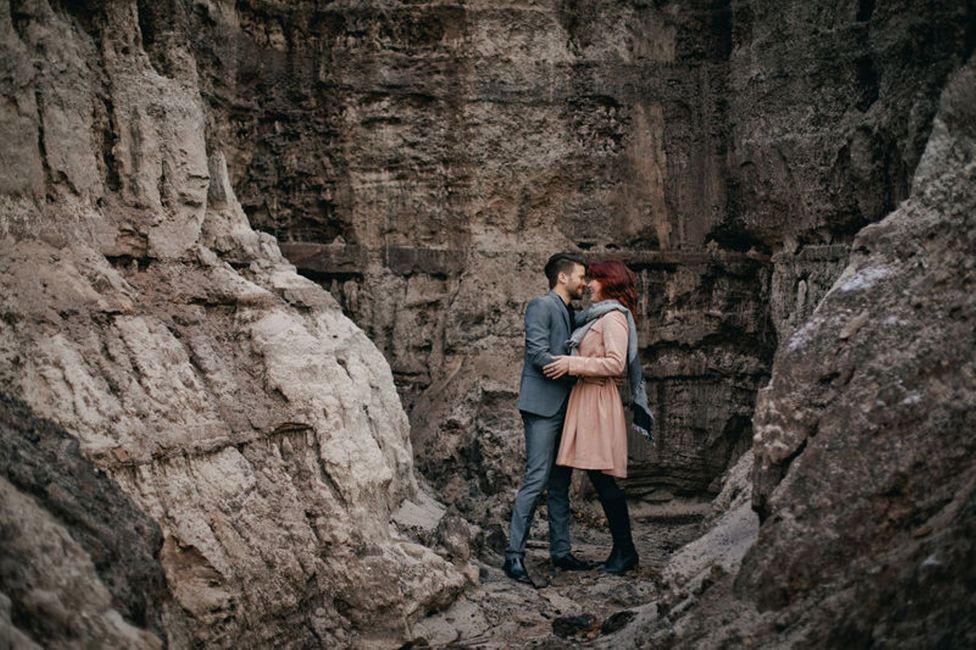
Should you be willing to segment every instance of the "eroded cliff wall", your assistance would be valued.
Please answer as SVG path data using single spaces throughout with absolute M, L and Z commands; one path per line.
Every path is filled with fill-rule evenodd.
M 930 139 L 912 180 L 910 198 L 882 222 L 863 228 L 854 240 L 852 260 L 808 321 L 791 336 L 777 353 L 772 381 L 761 393 L 757 410 L 753 504 L 765 520 L 736 580 L 736 591 L 756 603 L 760 611 L 776 610 L 778 622 L 809 645 L 886 645 L 964 647 L 976 641 L 976 622 L 973 617 L 976 546 L 973 534 L 976 524 L 976 372 L 976 292 L 976 66 L 969 64 L 947 87 Z M 819 602 L 815 616 L 802 603 Z
M 176 20 L 167 6 L 141 5 L 142 32 L 153 34 L 147 49 L 160 68 L 173 65 L 172 43 L 184 43 L 201 63 L 201 83 L 228 157 L 230 176 L 252 225 L 278 236 L 287 257 L 306 275 L 327 287 L 388 358 L 411 421 L 418 464 L 449 501 L 487 521 L 502 520 L 519 473 L 520 424 L 513 405 L 520 359 L 522 307 L 530 296 L 546 290 L 540 266 L 550 252 L 567 248 L 623 257 L 641 274 L 641 348 L 660 434 L 654 449 L 632 439 L 631 493 L 715 492 L 718 477 L 750 444 L 756 390 L 766 383 L 775 346 L 805 320 L 845 265 L 853 235 L 904 200 L 947 74 L 960 65 L 973 38 L 965 3 L 857 2 L 833 3 L 698 2 L 610 3 L 578 0 L 555 2 L 366 2 L 317 5 L 265 2 L 202 4 Z
M 546 290 L 541 264 L 554 250 L 578 249 L 625 256 L 640 273 L 642 344 L 662 432 L 655 450 L 634 439 L 633 489 L 707 490 L 732 458 L 748 446 L 755 391 L 765 381 L 775 341 L 765 313 L 769 283 L 768 254 L 708 245 L 709 234 L 726 210 L 727 80 L 730 11 L 722 2 L 631 4 L 557 2 L 408 4 L 381 2 L 315 6 L 240 2 L 235 10 L 194 14 L 188 42 L 214 67 L 209 99 L 227 147 L 231 178 L 253 225 L 279 236 L 284 252 L 305 274 L 327 286 L 388 357 L 411 420 L 418 464 L 446 498 L 484 521 L 502 521 L 520 470 L 521 426 L 514 405 L 522 343 L 521 311 L 528 298 Z
M 976 43 L 972 10 L 966 2 L 633 2 L 415 3 L 151 2 L 90 4 L 33 0 L 0 6 L 2 314 L 0 321 L 0 379 L 17 413 L 3 440 L 65 435 L 66 462 L 34 482 L 5 465 L 3 547 L 24 558 L 26 570 L 0 574 L 0 633 L 18 642 L 67 634 L 144 644 L 396 644 L 420 614 L 449 602 L 465 582 L 459 571 L 427 549 L 403 540 L 389 522 L 393 510 L 418 497 L 412 455 L 443 497 L 480 522 L 504 523 L 521 464 L 521 427 L 514 408 L 524 301 L 545 289 L 540 265 L 554 249 L 623 256 L 641 274 L 641 348 L 660 431 L 654 450 L 634 440 L 630 492 L 714 492 L 722 471 L 751 445 L 756 392 L 775 376 L 760 402 L 755 493 L 764 528 L 737 581 L 720 582 L 697 622 L 742 616 L 741 626 L 684 629 L 687 644 L 776 638 L 785 629 L 797 642 L 930 638 L 909 629 L 956 614 L 955 605 L 900 619 L 912 589 L 966 605 L 958 580 L 972 557 L 969 421 L 964 408 L 973 390 L 965 353 L 971 346 L 971 197 L 957 187 L 971 187 L 971 92 L 958 90 L 931 132 L 939 93 Z M 99 545 L 113 516 L 147 526 L 133 567 Z M 107 504 L 83 540 L 64 497 L 89 484 L 105 491 Z M 92 618 L 78 628 L 72 595 L 43 580 L 67 566 L 92 593 Z M 673 640 L 674 621 L 657 619 L 652 630 L 634 626 L 638 639 Z M 63 565 L 36 551 L 39 536 L 58 540 Z M 911 198 L 894 216 L 863 232 L 845 276 L 855 234 Z M 820 563 L 803 564 L 790 551 L 799 539 Z M 37 612 L 55 614 L 46 628 L 26 625 Z M 880 596 L 863 594 L 846 576 L 863 578 Z M 916 418 L 922 397 L 933 400 L 932 417 Z M 751 520 L 728 518 L 744 535 Z
M 172 645 L 234 646 L 242 642 L 274 645 L 393 643 L 407 635 L 413 619 L 450 601 L 466 580 L 448 561 L 401 537 L 389 519 L 405 499 L 418 498 L 407 422 L 385 358 L 321 287 L 295 273 L 270 235 L 252 231 L 230 184 L 220 142 L 212 137 L 194 53 L 174 43 L 168 66 L 156 65 L 137 3 L 63 4 L 42 1 L 0 5 L 3 159 L 0 205 L 0 377 L 4 394 L 23 405 L 18 427 L 4 430 L 5 446 L 23 437 L 56 435 L 29 418 L 42 418 L 77 441 L 77 455 L 109 479 L 84 479 L 120 496 L 92 516 L 100 536 L 113 517 L 119 518 L 119 536 L 148 519 L 141 551 L 155 572 L 135 579 L 148 601 L 136 616 L 137 598 L 119 594 L 110 575 L 116 559 L 81 541 L 86 525 L 71 514 L 89 510 L 85 503 L 62 509 L 58 494 L 82 481 L 50 465 L 48 477 L 23 478 L 18 462 L 5 463 L 5 519 L 15 522 L 4 545 L 25 568 L 2 574 L 5 634 L 46 644 L 59 642 L 153 643 L 151 632 Z M 84 625 L 70 622 L 79 595 L 72 589 L 45 585 L 75 566 L 79 589 L 92 589 L 93 600 L 85 604 L 102 618 Z M 44 540 L 53 534 L 64 540 L 56 548 Z M 148 589 L 162 574 L 165 590 Z
M 913 177 L 909 198 L 881 222 L 863 228 L 856 238 L 850 262 L 805 324 L 795 331 L 776 354 L 771 383 L 761 391 L 756 416 L 755 460 L 749 481 L 742 472 L 731 479 L 762 516 L 756 539 L 744 554 L 742 544 L 722 548 L 723 541 L 741 538 L 748 500 L 733 504 L 704 539 L 670 572 L 692 576 L 687 582 L 677 579 L 669 598 L 643 609 L 639 622 L 611 646 L 708 648 L 736 646 L 831 647 L 970 647 L 976 640 L 976 621 L 973 616 L 976 545 L 976 440 L 974 433 L 976 318 L 976 68 L 971 61 L 947 86 L 926 147 Z

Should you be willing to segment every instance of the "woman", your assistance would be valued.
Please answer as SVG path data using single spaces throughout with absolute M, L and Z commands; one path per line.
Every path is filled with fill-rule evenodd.
M 619 378 L 626 374 L 630 380 L 635 428 L 649 438 L 653 420 L 647 405 L 643 375 L 637 351 L 635 311 L 636 305 L 635 275 L 620 260 L 591 263 L 588 269 L 592 305 L 576 317 L 577 328 L 569 342 L 574 356 L 558 356 L 543 370 L 548 378 L 556 379 L 567 374 L 579 377 L 570 394 L 556 464 L 586 469 L 606 515 L 613 541 L 613 548 L 602 568 L 607 573 L 621 574 L 637 566 L 639 559 L 632 537 L 626 500 L 614 477 L 626 478 L 627 464 L 627 436 L 625 415 L 618 390 Z

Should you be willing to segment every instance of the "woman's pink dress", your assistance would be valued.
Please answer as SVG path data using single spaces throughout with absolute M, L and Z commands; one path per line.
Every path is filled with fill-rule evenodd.
M 601 317 L 584 336 L 579 346 L 579 356 L 569 357 L 569 373 L 579 378 L 570 393 L 560 446 L 556 460 L 556 464 L 583 469 L 596 469 L 616 477 L 625 478 L 627 469 L 627 428 L 623 406 L 615 378 L 622 376 L 625 372 L 628 338 L 628 324 L 625 314 L 613 310 Z

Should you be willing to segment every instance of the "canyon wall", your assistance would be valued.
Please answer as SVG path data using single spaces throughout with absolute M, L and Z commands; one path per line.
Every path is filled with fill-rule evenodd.
M 972 617 L 976 571 L 976 464 L 976 366 L 976 123 L 976 67 L 971 64 L 952 80 L 911 184 L 911 196 L 889 218 L 861 230 L 854 242 L 851 262 L 808 321 L 778 350 L 771 384 L 761 392 L 757 410 L 753 502 L 764 522 L 736 580 L 736 592 L 754 601 L 760 611 L 777 611 L 777 623 L 809 645 L 881 645 L 964 647 L 976 641 L 976 622 Z M 816 615 L 809 614 L 809 602 L 819 602 Z
M 962 3 L 915 6 L 910 2 L 778 3 L 720 1 L 607 3 L 579 0 L 523 3 L 375 2 L 315 6 L 268 2 L 202 4 L 178 19 L 167 6 L 139 6 L 149 55 L 161 70 L 173 64 L 167 52 L 172 42 L 185 43 L 200 63 L 202 85 L 238 196 L 253 226 L 278 236 L 284 253 L 304 274 L 327 288 L 388 358 L 411 424 L 418 465 L 445 499 L 486 522 L 504 520 L 520 469 L 521 427 L 514 405 L 521 345 L 521 311 L 528 298 L 547 289 L 540 268 L 550 252 L 565 249 L 623 257 L 640 274 L 640 349 L 660 430 L 655 447 L 631 440 L 631 494 L 715 493 L 720 475 L 750 445 L 756 391 L 767 382 L 776 345 L 805 320 L 844 267 L 855 232 L 885 215 L 906 197 L 946 76 L 963 58 L 973 34 Z
M 1 489 L 5 496 L 0 545 L 24 566 L 0 572 L 0 637 L 18 643 L 89 639 L 137 645 L 397 645 L 424 613 L 447 605 L 472 577 L 462 540 L 454 554 L 409 542 L 440 511 L 414 478 L 416 465 L 446 502 L 499 532 L 521 470 L 522 438 L 515 403 L 525 301 L 546 289 L 540 266 L 555 249 L 622 257 L 639 273 L 641 354 L 659 429 L 654 448 L 632 439 L 630 493 L 659 498 L 717 493 L 722 473 L 757 441 L 752 500 L 763 519 L 759 537 L 738 571 L 704 594 L 714 622 L 741 613 L 741 626 L 696 628 L 678 615 L 633 628 L 644 639 L 771 638 L 785 630 L 798 642 L 882 639 L 907 621 L 941 621 L 956 605 L 896 619 L 913 584 L 940 602 L 966 603 L 955 579 L 972 558 L 971 423 L 972 273 L 972 184 L 970 72 L 934 119 L 940 93 L 976 43 L 972 9 L 964 2 L 529 2 L 180 2 L 83 3 L 18 0 L 0 6 L 0 271 Z M 88 603 L 50 577 L 64 570 L 95 595 Z M 804 612 L 840 593 L 822 612 L 842 615 L 837 629 Z M 863 578 L 877 596 L 860 593 L 847 576 Z M 799 542 L 816 563 L 794 556 Z
M 863 228 L 855 239 L 850 262 L 808 320 L 790 336 L 776 353 L 771 383 L 760 392 L 755 422 L 754 462 L 744 462 L 730 478 L 728 511 L 715 521 L 709 533 L 675 556 L 665 575 L 672 579 L 668 596 L 642 609 L 635 624 L 605 647 L 970 647 L 976 640 L 974 581 L 976 577 L 976 438 L 976 371 L 973 354 L 976 344 L 976 68 L 973 60 L 948 83 L 927 145 L 913 175 L 909 198 L 881 222 Z M 761 523 L 751 545 L 744 517 L 757 509 Z
M 768 251 L 727 248 L 709 239 L 726 210 L 727 91 L 730 11 L 721 2 L 622 4 L 561 2 L 408 4 L 382 2 L 315 6 L 241 2 L 235 11 L 194 15 L 189 41 L 214 72 L 206 95 L 218 120 L 233 184 L 253 226 L 277 235 L 284 253 L 306 275 L 327 287 L 388 358 L 411 421 L 417 463 L 445 499 L 486 522 L 503 522 L 521 467 L 521 424 L 514 406 L 522 344 L 522 310 L 529 297 L 547 290 L 541 267 L 550 253 L 568 248 L 625 257 L 640 274 L 642 349 L 660 429 L 656 448 L 633 439 L 630 490 L 698 493 L 717 488 L 716 478 L 749 444 L 755 392 L 766 380 L 775 341 L 766 313 L 770 276 Z
M 3 165 L 0 174 L 0 372 L 7 415 L 3 425 L 4 567 L 0 580 L 3 636 L 45 645 L 80 643 L 229 647 L 247 643 L 351 645 L 401 643 L 417 618 L 452 601 L 467 579 L 452 563 L 404 537 L 390 521 L 405 502 L 427 501 L 415 481 L 408 423 L 384 357 L 326 291 L 294 272 L 270 235 L 252 231 L 231 187 L 220 143 L 213 138 L 192 52 L 171 43 L 171 66 L 159 69 L 145 49 L 137 4 L 49 4 L 42 0 L 1 5 Z

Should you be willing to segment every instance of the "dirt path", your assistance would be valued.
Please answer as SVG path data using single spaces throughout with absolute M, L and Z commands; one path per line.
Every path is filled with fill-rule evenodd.
M 635 501 L 630 503 L 635 542 L 641 557 L 640 568 L 622 577 L 604 575 L 596 569 L 584 572 L 567 572 L 555 569 L 549 565 L 544 520 L 535 522 L 526 555 L 528 571 L 539 586 L 535 588 L 510 580 L 501 572 L 502 556 L 491 552 L 476 562 L 481 571 L 481 585 L 464 595 L 448 610 L 423 621 L 414 628 L 415 640 L 410 648 L 439 647 L 490 649 L 503 648 L 564 648 L 582 644 L 599 633 L 600 625 L 614 614 L 651 602 L 658 596 L 660 571 L 674 551 L 701 534 L 701 522 L 709 508 L 707 503 L 674 501 L 663 505 Z M 584 522 L 574 521 L 574 554 L 583 559 L 603 562 L 612 543 L 609 534 L 592 509 L 584 513 Z M 570 637 L 555 635 L 553 623 L 559 618 L 590 615 L 593 623 Z

